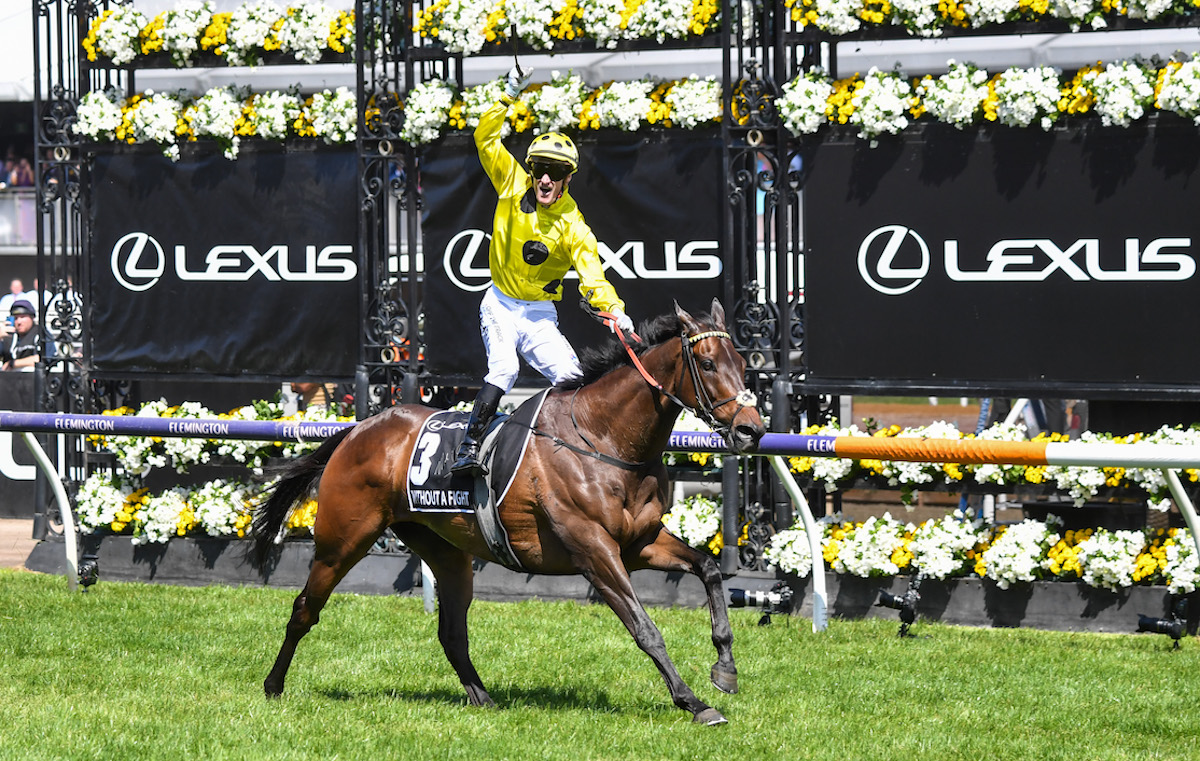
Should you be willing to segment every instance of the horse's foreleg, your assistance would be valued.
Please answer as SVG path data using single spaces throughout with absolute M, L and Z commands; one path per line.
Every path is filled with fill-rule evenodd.
M 738 692 L 737 672 L 732 651 L 732 634 L 725 595 L 718 565 L 713 557 L 690 546 L 665 530 L 660 530 L 653 542 L 643 548 L 634 562 L 638 568 L 643 567 L 666 571 L 687 571 L 697 576 L 705 587 L 710 613 L 713 643 L 717 651 L 718 660 L 711 669 L 711 680 L 718 689 L 730 694 Z
M 486 690 L 469 656 L 467 618 L 468 610 L 473 598 L 473 572 L 471 555 L 455 547 L 428 528 L 415 524 L 398 524 L 392 528 L 399 538 L 428 564 L 436 579 L 439 608 L 438 636 L 446 656 L 459 678 L 472 705 L 494 707 L 494 702 Z
M 668 655 L 662 635 L 636 596 L 629 575 L 615 546 L 611 548 L 592 548 L 584 574 L 630 632 L 638 646 L 652 659 L 666 683 L 675 705 L 692 713 L 694 722 L 712 725 L 725 723 L 726 719 L 720 712 L 699 700 L 681 677 Z

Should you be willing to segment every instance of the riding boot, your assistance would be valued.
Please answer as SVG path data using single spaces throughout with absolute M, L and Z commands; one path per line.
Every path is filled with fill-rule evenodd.
M 457 475 L 471 475 L 475 477 L 486 475 L 488 470 L 478 461 L 479 448 L 488 426 L 495 414 L 500 400 L 504 393 L 502 389 L 489 383 L 485 383 L 474 403 L 468 422 L 465 436 L 459 447 L 456 460 L 450 468 L 451 472 Z

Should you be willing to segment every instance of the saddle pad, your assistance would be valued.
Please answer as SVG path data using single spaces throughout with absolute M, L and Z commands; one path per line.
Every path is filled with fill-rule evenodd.
M 464 411 L 443 411 L 430 416 L 422 426 L 408 463 L 408 486 L 409 508 L 415 512 L 445 512 L 472 513 L 487 499 L 475 499 L 475 485 L 470 477 L 453 475 L 449 470 L 457 456 L 457 450 L 465 434 L 469 413 Z M 502 501 L 523 458 L 535 422 L 547 392 L 543 391 L 527 400 L 511 415 L 501 415 L 492 423 L 481 445 L 479 460 L 489 469 L 490 490 L 499 495 L 495 502 Z

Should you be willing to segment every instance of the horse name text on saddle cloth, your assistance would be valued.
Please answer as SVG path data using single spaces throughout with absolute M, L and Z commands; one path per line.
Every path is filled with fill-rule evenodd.
M 465 433 L 469 413 L 464 411 L 443 411 L 430 416 L 423 425 L 407 466 L 409 509 L 414 512 L 437 512 L 474 513 L 487 506 L 488 496 L 484 489 L 476 490 L 476 485 L 470 476 L 454 476 L 449 470 Z M 502 501 L 523 457 L 532 433 L 532 427 L 545 397 L 544 392 L 528 400 L 511 416 L 499 415 L 486 434 L 481 447 L 480 460 L 489 466 L 490 474 L 487 479 L 496 504 Z

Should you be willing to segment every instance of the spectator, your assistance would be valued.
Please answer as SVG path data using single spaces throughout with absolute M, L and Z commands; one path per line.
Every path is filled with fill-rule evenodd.
M 308 382 L 292 382 L 291 387 L 292 392 L 299 395 L 299 409 L 304 410 L 311 408 L 318 409 L 327 409 L 337 404 L 336 393 L 336 384 L 327 384 Z
M 15 301 L 24 295 L 24 286 L 23 281 L 18 278 L 14 278 L 10 284 L 10 292 L 0 297 L 0 318 L 7 314 Z
M 47 357 L 55 355 L 54 342 L 43 341 L 42 331 L 36 326 L 34 306 L 24 299 L 20 299 L 13 303 L 10 312 L 13 332 L 6 335 L 0 343 L 0 360 L 3 370 L 31 371 L 37 362 L 44 342 Z
M 29 159 L 25 157 L 21 157 L 17 161 L 15 166 L 9 175 L 8 184 L 13 187 L 32 187 L 35 183 L 34 171 L 31 163 Z

